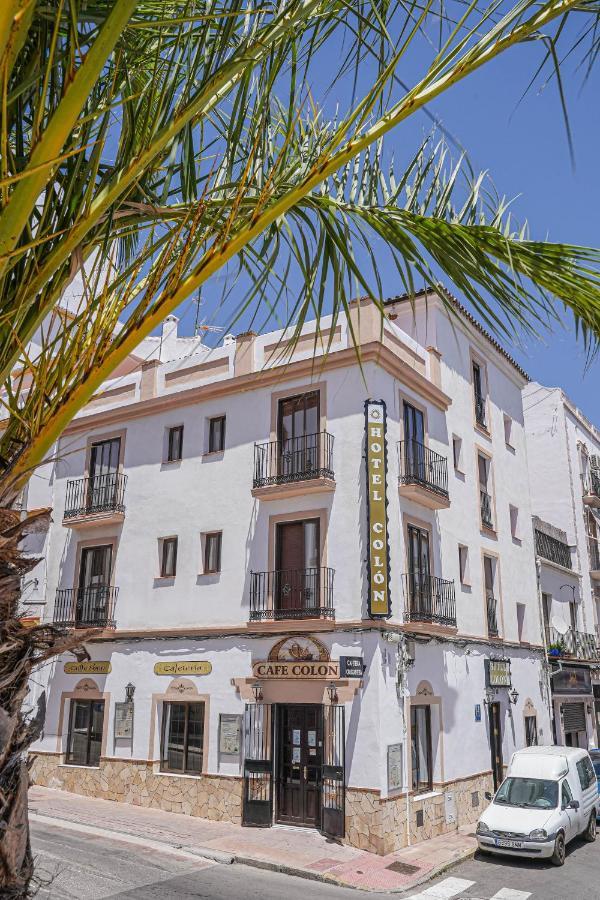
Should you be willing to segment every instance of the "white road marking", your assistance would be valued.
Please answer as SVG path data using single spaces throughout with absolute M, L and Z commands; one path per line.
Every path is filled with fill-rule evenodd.
M 475 884 L 475 882 L 460 878 L 448 877 L 438 884 L 427 889 L 418 894 L 414 895 L 406 900 L 448 900 L 467 890 Z
M 531 892 L 516 890 L 507 888 L 503 888 L 495 894 L 490 900 L 527 900 L 527 898 L 531 897 Z

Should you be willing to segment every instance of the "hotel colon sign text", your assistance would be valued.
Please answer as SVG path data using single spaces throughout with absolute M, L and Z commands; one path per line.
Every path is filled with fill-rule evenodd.
M 389 582 L 389 552 L 387 502 L 387 455 L 386 432 L 386 408 L 383 400 L 376 401 L 370 400 L 365 402 L 367 496 L 369 549 L 368 556 L 368 611 L 371 618 L 383 618 L 391 616 L 391 606 Z

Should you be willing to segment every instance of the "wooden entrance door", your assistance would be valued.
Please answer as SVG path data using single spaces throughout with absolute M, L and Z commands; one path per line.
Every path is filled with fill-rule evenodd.
M 489 718 L 491 757 L 494 790 L 496 791 L 504 779 L 503 767 L 502 744 L 501 707 L 499 702 L 492 702 L 489 707 Z
M 286 705 L 278 707 L 278 723 L 277 822 L 313 827 L 321 827 L 321 775 L 323 750 L 322 725 L 322 707 L 317 705 Z
M 274 603 L 275 609 L 288 612 L 292 616 L 320 606 L 319 562 L 320 544 L 319 519 L 313 519 L 284 523 L 277 525 L 276 544 L 277 570 Z

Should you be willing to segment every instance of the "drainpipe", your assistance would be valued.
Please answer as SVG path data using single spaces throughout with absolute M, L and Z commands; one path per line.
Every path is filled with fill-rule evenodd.
M 546 630 L 544 626 L 541 580 L 541 562 L 539 556 L 536 555 L 535 561 L 536 569 L 536 577 L 539 621 L 541 625 L 542 644 L 544 649 L 544 655 L 543 666 L 546 676 L 547 701 L 551 727 L 553 727 L 553 732 L 557 731 L 554 725 L 554 708 L 552 698 L 552 689 L 550 671 L 548 660 L 548 647 L 546 639 Z

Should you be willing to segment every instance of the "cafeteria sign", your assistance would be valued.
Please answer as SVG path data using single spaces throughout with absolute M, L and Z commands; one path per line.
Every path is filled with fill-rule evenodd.
M 154 665 L 154 673 L 157 675 L 169 675 L 173 676 L 190 675 L 208 675 L 212 670 L 212 664 L 207 661 L 174 661 L 170 662 L 159 662 Z
M 110 661 L 101 661 L 89 660 L 80 662 L 68 662 L 64 664 L 64 670 L 65 674 L 69 674 L 76 675 L 81 674 L 96 675 L 109 674 L 112 669 Z
M 384 400 L 367 400 L 365 406 L 366 453 L 368 535 L 369 540 L 368 561 L 368 613 L 371 618 L 388 618 L 391 614 L 389 579 L 389 553 L 386 485 L 387 475 L 386 411 Z

